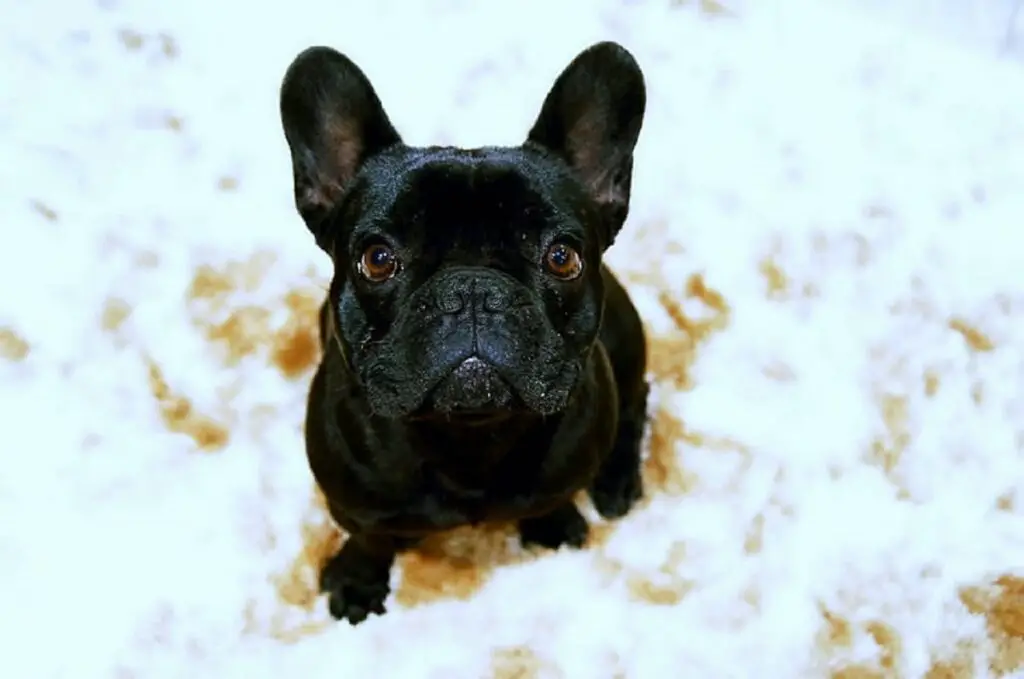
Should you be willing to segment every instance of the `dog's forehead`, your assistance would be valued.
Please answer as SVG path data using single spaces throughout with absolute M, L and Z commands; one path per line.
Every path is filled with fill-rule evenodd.
M 469 227 L 479 229 L 494 226 L 507 232 L 510 225 L 523 229 L 540 229 L 553 223 L 572 219 L 572 210 L 560 188 L 567 180 L 556 163 L 521 148 L 511 147 L 490 147 L 474 149 L 442 148 L 413 149 L 391 163 L 388 185 L 377 185 L 376 203 L 388 220 L 396 224 L 416 223 L 430 230 L 454 231 Z

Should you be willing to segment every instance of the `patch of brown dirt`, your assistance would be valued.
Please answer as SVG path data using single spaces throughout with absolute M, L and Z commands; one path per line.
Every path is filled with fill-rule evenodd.
M 284 297 L 284 303 L 289 312 L 289 316 L 283 325 L 275 330 L 271 339 L 271 350 L 272 362 L 286 378 L 297 379 L 313 367 L 319 358 L 321 349 L 319 344 L 318 315 L 321 302 L 320 295 L 314 295 L 307 291 L 291 291 Z
M 654 579 L 638 576 L 627 577 L 626 584 L 631 598 L 656 606 L 670 606 L 678 604 L 693 588 L 694 583 L 678 576 L 673 575 L 662 578 Z
M 305 620 L 296 624 L 287 624 L 276 620 L 269 629 L 269 636 L 287 645 L 295 644 L 307 638 L 319 635 L 330 630 L 339 624 L 334 619 Z
M 491 660 L 492 679 L 540 679 L 545 668 L 542 660 L 527 646 L 517 646 L 499 649 L 493 652 Z
M 611 522 L 600 522 L 591 524 L 589 533 L 585 548 L 596 548 L 604 546 L 617 529 L 617 523 L 613 521 Z
M 627 571 L 625 575 L 625 583 L 630 596 L 634 600 L 658 606 L 669 606 L 677 604 L 691 591 L 695 584 L 692 580 L 679 575 L 678 571 L 686 558 L 686 544 L 680 541 L 673 544 L 661 566 L 652 574 L 631 573 Z M 621 564 L 613 564 L 613 570 L 622 570 Z
M 700 274 L 694 274 L 687 279 L 683 293 L 684 298 L 700 300 L 706 312 L 701 318 L 694 318 L 686 312 L 678 295 L 674 295 L 663 286 L 658 299 L 675 325 L 673 332 L 649 338 L 649 357 L 650 369 L 656 379 L 677 390 L 688 390 L 694 387 L 689 371 L 695 360 L 698 347 L 715 333 L 727 328 L 731 315 L 731 307 L 720 292 L 708 286 Z M 650 490 L 678 495 L 691 491 L 698 480 L 681 466 L 678 458 L 677 445 L 683 442 L 695 447 L 712 447 L 725 450 L 744 450 L 744 445 L 726 439 L 711 441 L 706 436 L 688 430 L 683 422 L 667 407 L 661 407 L 651 416 L 649 446 L 643 469 L 646 487 Z
M 765 526 L 766 521 L 763 512 L 759 512 L 753 519 L 745 534 L 743 546 L 744 552 L 749 555 L 756 555 L 762 551 L 764 542 Z
M 293 561 L 291 567 L 284 573 L 272 579 L 281 599 L 285 603 L 308 611 L 312 610 L 319 595 L 319 575 L 326 562 L 339 551 L 343 542 L 342 533 L 326 517 L 319 521 L 304 523 L 301 527 L 303 548 Z
M 415 549 L 399 555 L 395 563 L 401 573 L 395 593 L 395 601 L 403 606 L 411 607 L 443 599 L 467 599 L 484 585 L 495 568 L 536 558 L 520 548 L 516 529 L 510 525 L 483 527 L 466 527 L 432 536 Z M 311 612 L 319 596 L 318 577 L 323 565 L 342 547 L 344 537 L 327 516 L 323 495 L 317 489 L 311 518 L 302 524 L 303 548 L 286 571 L 273 579 L 280 600 L 287 605 Z
M 254 632 L 265 633 L 277 640 L 287 644 L 293 644 L 311 636 L 315 636 L 336 626 L 337 622 L 328 616 L 312 616 L 319 597 L 319 575 L 326 562 L 338 552 L 344 540 L 343 534 L 326 515 L 326 505 L 322 493 L 315 488 L 311 511 L 301 525 L 302 548 L 283 572 L 272 575 L 270 581 L 276 591 L 278 600 L 286 606 L 271 613 L 269 624 L 261 624 L 251 610 L 246 612 L 246 628 Z M 297 620 L 292 614 L 297 610 L 303 614 Z
M 223 347 L 225 364 L 229 366 L 235 366 L 244 358 L 256 353 L 264 342 L 267 334 L 271 315 L 269 309 L 255 306 L 243 306 L 231 311 L 223 321 L 205 325 L 205 336 L 207 340 Z
M 401 557 L 402 575 L 401 584 L 396 593 L 396 600 L 404 606 L 410 607 L 441 599 L 454 599 L 467 600 L 484 585 L 485 575 L 470 559 L 452 557 L 444 554 L 429 554 L 421 552 L 411 552 Z
M 690 317 L 677 297 L 663 289 L 659 294 L 659 300 L 674 323 L 675 329 L 671 333 L 649 338 L 649 358 L 650 370 L 658 381 L 665 382 L 675 389 L 691 389 L 693 384 L 688 371 L 695 360 L 698 346 L 714 333 L 723 329 L 729 324 L 730 307 L 721 293 L 707 286 L 701 275 L 695 273 L 687 281 L 684 291 L 686 297 L 700 300 L 710 313 L 707 318 L 697 319 Z M 645 481 L 649 488 L 676 494 L 686 493 L 691 488 L 695 480 L 679 467 L 675 445 L 682 440 L 695 445 L 702 445 L 701 436 L 687 431 L 683 423 L 666 408 L 661 408 L 651 417 L 649 453 L 644 462 Z
M 0 357 L 11 362 L 20 362 L 26 360 L 31 351 L 31 347 L 27 341 L 16 331 L 10 328 L 0 328 Z
M 211 452 L 221 449 L 226 446 L 229 439 L 229 433 L 227 428 L 212 418 L 195 411 L 193 405 L 186 397 L 173 393 L 165 378 L 161 369 L 152 359 L 146 358 L 148 368 L 150 389 L 159 406 L 161 416 L 167 428 L 171 431 L 189 436 L 200 450 Z
M 689 368 L 695 360 L 697 347 L 714 333 L 727 327 L 731 312 L 728 304 L 721 293 L 707 286 L 701 274 L 694 274 L 687 281 L 684 291 L 686 298 L 699 299 L 710 313 L 707 318 L 698 319 L 688 316 L 676 294 L 664 289 L 659 292 L 659 301 L 675 325 L 673 333 L 649 338 L 649 356 L 650 370 L 658 380 L 667 382 L 679 389 L 689 389 L 693 386 L 688 374 Z
M 948 327 L 962 336 L 969 349 L 975 352 L 988 352 L 993 350 L 995 346 L 993 341 L 982 331 L 964 319 L 955 317 L 948 320 Z
M 689 374 L 689 369 L 695 359 L 696 344 L 690 336 L 685 334 L 674 334 L 670 335 L 649 338 L 648 343 L 649 347 L 648 356 L 649 369 L 656 379 L 669 384 L 676 389 L 689 390 L 694 386 Z
M 643 471 L 645 488 L 672 495 L 681 495 L 692 491 L 698 483 L 698 478 L 686 469 L 680 461 L 677 448 L 679 444 L 686 444 L 692 447 L 725 452 L 737 452 L 749 456 L 749 448 L 741 442 L 729 437 L 712 436 L 689 430 L 681 419 L 676 416 L 665 406 L 657 410 L 651 420 L 648 453 L 643 463 Z
M 219 268 L 208 265 L 202 265 L 197 268 L 187 294 L 190 300 L 209 300 L 215 309 L 222 308 L 227 302 L 232 294 L 237 291 L 250 292 L 256 291 L 262 284 L 268 271 L 276 261 L 276 256 L 270 251 L 257 251 L 247 259 L 229 261 Z
M 113 297 L 106 300 L 101 311 L 100 318 L 100 324 L 103 330 L 113 333 L 117 333 L 130 316 L 132 312 L 132 308 L 124 299 Z
M 849 648 L 853 642 L 853 629 L 851 624 L 847 619 L 823 606 L 821 606 L 821 613 L 824 623 L 820 636 L 820 643 L 827 648 Z
M 661 407 L 655 414 L 650 423 L 649 451 L 643 465 L 645 489 L 676 495 L 682 495 L 692 490 L 697 480 L 680 465 L 677 455 L 677 443 L 686 441 L 699 446 L 702 442 L 701 437 L 687 431 L 682 421 L 671 413 L 668 408 Z
M 842 652 L 852 648 L 858 631 L 865 633 L 872 639 L 878 649 L 877 658 L 869 662 L 857 662 L 834 668 L 829 676 L 835 679 L 888 678 L 900 676 L 899 665 L 902 649 L 902 640 L 895 628 L 883 621 L 870 621 L 861 627 L 856 628 L 849 620 L 824 606 L 820 607 L 823 623 L 817 637 L 818 646 L 833 663 Z
M 514 525 L 498 525 L 483 527 L 464 527 L 430 537 L 415 549 L 400 555 L 398 561 L 402 575 L 395 595 L 397 603 L 409 607 L 444 599 L 468 599 L 486 583 L 495 569 L 501 566 L 524 562 L 536 557 L 520 548 L 517 531 Z
M 160 46 L 161 53 L 168 59 L 174 59 L 179 55 L 180 50 L 176 41 L 173 37 L 165 33 L 161 33 L 157 35 Z
M 165 33 L 159 33 L 152 35 L 147 35 L 131 28 L 124 28 L 118 31 L 118 38 L 122 45 L 128 52 L 141 52 L 146 45 L 155 43 L 158 55 L 167 60 L 172 60 L 178 57 L 180 50 L 177 43 L 173 37 Z
M 789 290 L 791 285 L 788 277 L 782 268 L 776 263 L 772 257 L 767 257 L 759 263 L 759 270 L 765 281 L 766 286 L 765 293 L 768 298 L 775 300 L 784 299 Z
M 686 289 L 686 293 L 688 297 L 700 299 L 709 307 L 715 310 L 720 316 L 726 316 L 730 312 L 730 308 L 723 295 L 718 291 L 708 286 L 704 280 L 703 276 L 699 274 L 693 274 L 687 279 Z M 718 330 L 717 324 L 712 324 Z M 722 318 L 721 321 L 725 321 L 728 319 Z
M 960 599 L 970 613 L 985 616 L 990 639 L 994 646 L 994 654 L 990 661 L 990 668 L 999 676 L 1006 676 L 1024 667 L 1024 578 L 1012 575 L 1005 575 L 996 579 L 991 585 L 985 586 L 963 588 L 960 592 Z
M 319 594 L 318 578 L 323 565 L 340 549 L 343 542 L 343 534 L 328 517 L 325 498 L 319 488 L 314 485 L 313 501 L 309 512 L 300 527 L 302 538 L 302 549 L 295 557 L 287 570 L 272 579 L 281 601 L 290 606 L 299 607 L 311 611 Z
M 822 612 L 825 623 L 818 635 L 818 645 L 824 652 L 831 668 L 827 676 L 833 679 L 895 679 L 902 676 L 896 669 L 885 665 L 890 652 L 883 648 L 880 659 L 873 662 L 855 662 L 843 665 L 840 659 L 853 646 L 854 628 L 847 619 L 823 608 Z M 884 641 L 889 642 L 888 637 L 883 637 Z
M 999 591 L 989 611 L 989 623 L 1000 639 L 998 655 L 993 669 L 1008 673 L 1024 667 L 1024 578 L 1006 575 L 995 580 Z
M 950 653 L 944 653 L 942 659 L 935 659 L 922 679 L 972 679 L 975 675 L 972 657 L 972 649 L 969 643 L 961 643 Z
M 867 665 L 851 665 L 832 671 L 829 675 L 831 679 L 887 679 L 887 675 L 879 670 Z
M 899 661 L 899 657 L 902 652 L 902 641 L 897 631 L 892 626 L 880 621 L 873 621 L 866 624 L 866 629 L 880 649 L 879 665 L 888 672 L 894 672 Z
M 898 465 L 902 455 L 910 444 L 911 438 L 909 428 L 909 406 L 907 398 L 901 395 L 885 393 L 879 396 L 877 400 L 885 427 L 885 434 L 872 442 L 869 461 L 882 468 L 890 478 Z
M 254 292 L 260 288 L 267 272 L 275 262 L 271 253 L 257 252 L 247 260 L 230 262 L 220 268 L 204 265 L 197 268 L 187 294 L 190 304 L 193 323 L 210 342 L 220 347 L 225 365 L 233 367 L 246 357 L 265 354 L 270 364 L 277 368 L 286 379 L 294 380 L 303 377 L 314 367 L 319 358 L 318 313 L 323 294 L 323 289 L 313 284 L 290 291 L 269 306 L 232 303 L 237 293 Z M 288 311 L 283 323 L 275 324 L 273 309 L 280 306 Z
M 394 600 L 403 607 L 413 607 L 440 600 L 468 599 L 483 587 L 497 568 L 538 558 L 538 554 L 521 548 L 516 527 L 512 523 L 479 527 L 463 527 L 429 537 L 416 548 L 400 554 L 395 562 L 400 574 Z M 313 517 L 302 524 L 303 548 L 285 571 L 272 579 L 279 598 L 284 604 L 311 612 L 320 596 L 317 583 L 320 569 L 342 546 L 344 537 L 326 515 L 326 508 L 322 494 L 316 490 Z M 605 539 L 613 526 L 602 524 L 593 524 L 587 547 L 592 547 Z M 293 625 L 283 635 L 287 636 L 302 633 Z M 321 630 L 318 624 L 311 623 L 309 629 L 315 632 Z

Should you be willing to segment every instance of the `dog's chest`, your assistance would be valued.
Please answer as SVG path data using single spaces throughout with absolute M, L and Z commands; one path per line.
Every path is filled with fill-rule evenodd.
M 529 509 L 534 493 L 529 479 L 519 475 L 493 473 L 489 475 L 473 476 L 459 476 L 439 470 L 432 470 L 423 487 L 423 499 L 439 516 L 450 517 L 452 526 L 462 524 L 475 524 L 491 521 L 517 518 Z

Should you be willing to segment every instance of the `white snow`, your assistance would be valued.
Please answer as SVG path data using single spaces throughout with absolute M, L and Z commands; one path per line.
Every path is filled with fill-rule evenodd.
M 962 603 L 959 589 L 1024 571 L 1024 197 L 1024 46 L 1004 36 L 1014 3 L 912 4 L 787 1 L 727 3 L 734 11 L 715 15 L 670 0 L 470 3 L 464 0 L 274 3 L 125 0 L 56 4 L 8 1 L 0 14 L 0 230 L 0 610 L 0 676 L 21 678 L 320 677 L 792 678 L 874 668 L 882 676 L 920 677 L 941 660 L 972 677 L 1024 670 L 1024 656 Z M 682 418 L 688 437 L 675 442 L 678 488 L 650 487 L 649 500 L 584 552 L 521 557 L 500 538 L 477 536 L 498 562 L 466 596 L 434 596 L 414 607 L 392 599 L 387 615 L 354 628 L 329 622 L 321 599 L 310 613 L 282 601 L 277 584 L 302 552 L 303 526 L 321 523 L 300 439 L 308 372 L 291 381 L 269 362 L 267 340 L 233 364 L 203 328 L 246 303 L 267 308 L 273 328 L 286 320 L 285 293 L 323 291 L 330 269 L 293 210 L 290 168 L 276 108 L 279 80 L 296 52 L 318 42 L 342 49 L 366 70 L 408 143 L 514 144 L 524 136 L 555 76 L 580 48 L 609 37 L 627 45 L 646 71 L 650 106 L 637 155 L 630 223 L 608 258 L 628 282 L 661 351 L 677 331 L 657 298 L 659 285 L 695 319 L 713 313 L 683 292 L 695 273 L 728 303 L 727 325 L 698 343 L 686 391 L 661 374 L 652 408 Z M 148 378 L 151 365 L 228 439 L 209 451 L 165 425 Z M 237 284 L 222 308 L 187 295 L 199 266 L 220 270 L 255 257 L 253 285 Z M 100 322 L 112 303 L 132 310 L 116 331 Z M 768 258 L 789 284 L 769 296 Z M 952 320 L 981 332 L 972 349 Z M 845 630 L 830 642 L 826 616 Z

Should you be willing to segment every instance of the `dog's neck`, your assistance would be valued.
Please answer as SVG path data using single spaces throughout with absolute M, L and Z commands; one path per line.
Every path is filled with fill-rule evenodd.
M 487 487 L 506 470 L 505 462 L 514 450 L 518 458 L 522 450 L 543 451 L 545 447 L 543 443 L 559 425 L 560 416 L 545 417 L 535 413 L 515 412 L 502 417 L 485 421 L 473 419 L 447 418 L 442 417 L 413 420 L 407 424 L 410 436 L 423 441 L 422 451 L 431 451 L 427 464 L 456 488 L 467 490 Z M 528 461 L 516 459 L 517 467 Z

